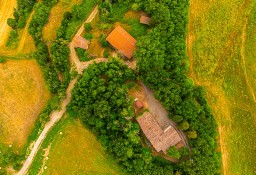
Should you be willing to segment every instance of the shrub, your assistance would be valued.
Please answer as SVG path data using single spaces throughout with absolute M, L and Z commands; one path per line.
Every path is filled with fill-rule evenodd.
M 84 38 L 88 40 L 89 41 L 93 38 L 93 34 L 89 33 L 85 33 Z
M 6 62 L 6 59 L 1 57 L 0 58 L 0 63 L 2 63 Z
M 92 24 L 90 23 L 85 23 L 84 26 L 84 28 L 86 32 L 90 32 L 92 29 Z
M 101 34 L 99 40 L 99 41 L 101 44 L 101 46 L 105 48 L 106 47 L 109 45 L 106 39 L 108 37 L 104 34 Z
M 167 151 L 167 153 L 170 157 L 178 159 L 181 157 L 180 151 L 174 146 L 171 146 Z

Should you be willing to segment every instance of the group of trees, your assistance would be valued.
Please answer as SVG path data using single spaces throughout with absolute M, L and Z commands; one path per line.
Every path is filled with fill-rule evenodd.
M 163 161 L 161 158 L 153 156 L 149 148 L 145 148 L 141 145 L 140 132 L 140 128 L 138 124 L 133 121 L 134 114 L 133 107 L 133 101 L 128 98 L 127 92 L 131 82 L 135 81 L 136 79 L 135 73 L 125 65 L 118 59 L 110 59 L 110 62 L 90 65 L 81 78 L 79 79 L 72 92 L 72 98 L 70 103 L 67 108 L 68 116 L 79 117 L 85 125 L 89 127 L 97 136 L 100 141 L 109 154 L 112 154 L 118 163 L 124 167 L 124 170 L 132 174 L 158 175 L 173 174 L 173 167 L 171 163 L 167 161 Z
M 17 0 L 17 10 L 15 7 L 14 11 L 14 15 L 13 13 L 14 18 L 8 18 L 7 23 L 8 25 L 14 29 L 20 29 L 25 27 L 26 23 L 27 20 L 32 10 L 34 5 L 36 2 L 36 0 Z
M 138 61 L 138 69 L 140 77 L 144 82 L 148 86 L 154 91 L 155 95 L 162 103 L 169 112 L 171 118 L 179 122 L 179 127 L 187 133 L 189 138 L 189 143 L 192 149 L 192 155 L 190 160 L 179 163 L 176 167 L 179 171 L 185 174 L 220 174 L 220 154 L 216 151 L 217 147 L 216 136 L 217 138 L 216 123 L 206 100 L 205 99 L 205 92 L 203 88 L 194 86 L 193 81 L 186 77 L 186 73 L 188 69 L 185 40 L 186 35 L 187 17 L 188 7 L 189 3 L 188 0 L 173 1 L 165 0 L 158 1 L 154 0 L 135 0 L 133 5 L 151 15 L 153 22 L 152 29 L 139 39 L 137 43 L 137 49 L 135 55 Z

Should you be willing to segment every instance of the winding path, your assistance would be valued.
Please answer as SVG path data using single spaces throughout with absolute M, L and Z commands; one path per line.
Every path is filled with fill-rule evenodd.
M 50 116 L 50 120 L 45 126 L 45 127 L 36 141 L 32 148 L 31 152 L 25 161 L 22 168 L 20 170 L 16 175 L 25 175 L 27 172 L 40 148 L 40 147 L 47 135 L 47 134 L 51 129 L 62 117 L 66 111 L 66 107 L 69 103 L 71 99 L 71 92 L 74 87 L 74 86 L 77 81 L 77 77 L 70 82 L 68 87 L 66 91 L 66 97 L 61 103 L 61 110 L 59 111 L 57 110 L 52 112 Z M 73 63 L 75 63 L 76 66 L 80 74 L 81 74 L 83 70 L 89 66 L 89 65 L 94 63 L 103 61 L 101 58 L 87 62 L 81 63 L 78 58 L 76 54 L 71 50 L 70 58 Z M 98 12 L 98 6 L 96 6 L 89 16 L 86 21 L 91 21 L 95 17 Z M 76 35 L 79 33 L 81 34 L 83 31 L 83 24 L 78 31 Z M 73 45 L 71 44 L 70 43 L 69 48 L 74 50 L 74 47 L 70 47 Z

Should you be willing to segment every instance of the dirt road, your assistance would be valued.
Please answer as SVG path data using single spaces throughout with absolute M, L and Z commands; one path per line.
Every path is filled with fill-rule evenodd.
M 77 82 L 77 78 L 76 78 L 70 82 L 68 87 L 66 91 L 66 97 L 61 103 L 61 110 L 59 111 L 57 110 L 52 112 L 50 116 L 50 120 L 45 126 L 45 127 L 33 146 L 33 147 L 30 154 L 25 161 L 22 168 L 21 169 L 16 175 L 25 175 L 33 161 L 33 160 L 37 153 L 40 148 L 41 145 L 45 138 L 46 138 L 47 134 L 52 128 L 62 117 L 66 111 L 66 107 L 69 103 L 71 99 L 71 92 L 74 87 L 75 83 Z M 95 62 L 99 62 L 103 61 L 103 59 L 99 59 L 90 61 L 85 63 L 81 63 L 78 58 L 75 52 L 73 52 L 74 48 L 71 41 L 71 43 L 69 46 L 71 50 L 70 60 L 75 63 L 75 64 L 78 69 L 78 71 L 81 71 L 80 74 L 82 73 L 83 69 L 87 68 L 89 65 L 94 63 Z M 98 6 L 96 6 L 89 17 L 88 17 L 86 21 L 90 21 L 94 18 L 98 11 Z M 82 31 L 81 27 L 83 28 L 83 25 L 82 25 L 76 35 Z
M 85 66 L 83 65 L 85 64 L 80 62 L 75 50 L 74 45 L 74 40 L 72 40 L 69 44 L 70 53 L 70 57 L 71 59 L 70 58 L 71 63 L 72 63 L 76 66 L 78 73 L 78 74 L 82 74 L 82 72 Z M 84 28 L 84 24 L 87 23 L 91 22 L 97 14 L 98 12 L 98 4 L 93 10 L 89 16 L 86 20 L 80 27 L 78 31 L 75 36 L 81 36 L 82 32 L 83 34 Z

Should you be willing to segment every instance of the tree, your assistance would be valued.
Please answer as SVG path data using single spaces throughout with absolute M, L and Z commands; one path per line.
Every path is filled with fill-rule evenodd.
M 189 124 L 188 121 L 184 120 L 179 126 L 179 129 L 182 130 L 187 130 L 189 128 Z
M 197 132 L 195 131 L 187 131 L 186 134 L 188 138 L 193 138 L 193 139 L 197 138 Z

